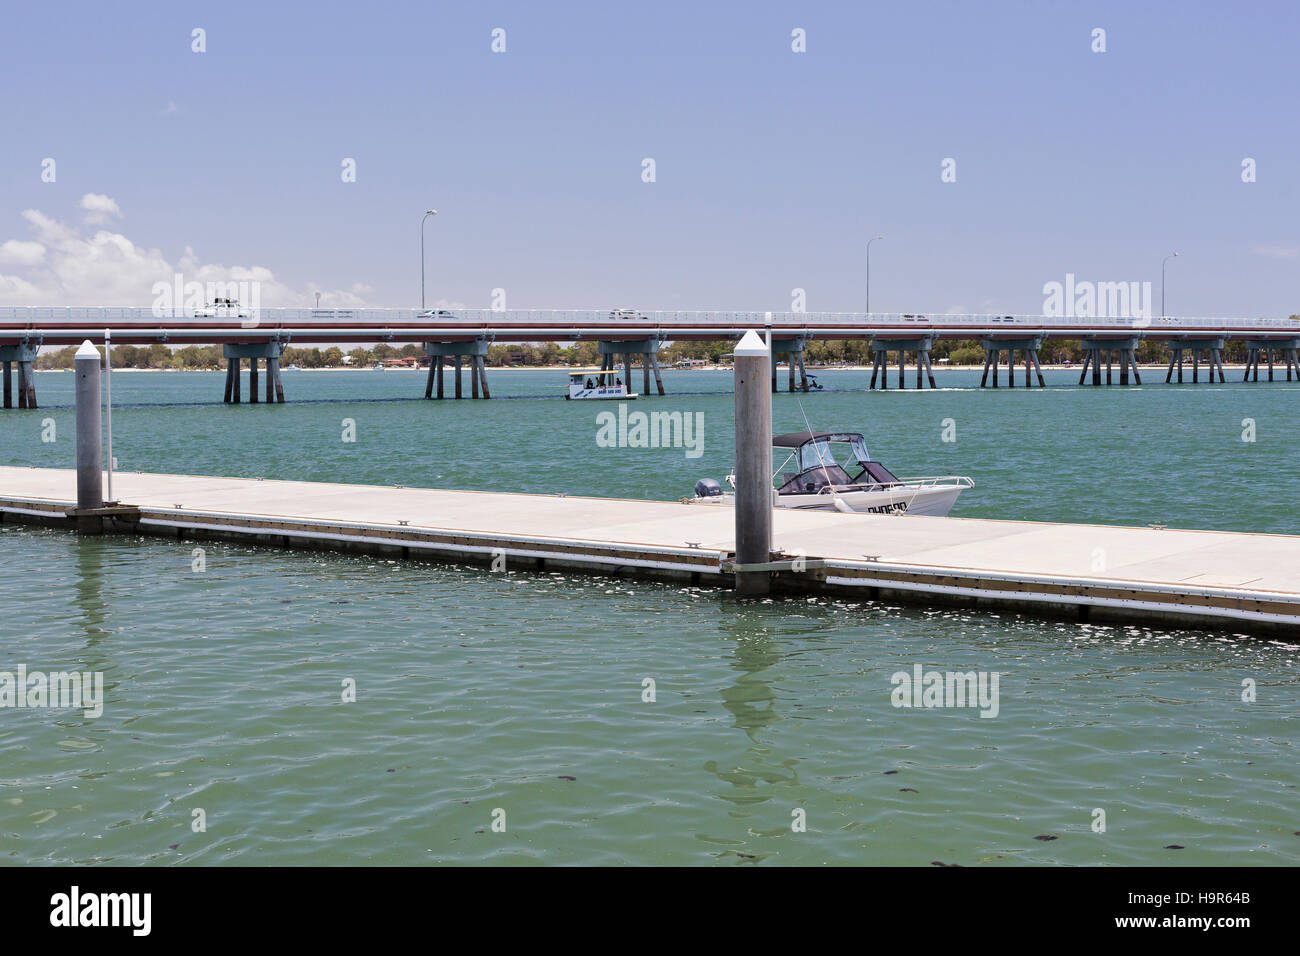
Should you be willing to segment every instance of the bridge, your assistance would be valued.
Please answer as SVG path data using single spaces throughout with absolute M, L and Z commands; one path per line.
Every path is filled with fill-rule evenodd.
M 1111 383 L 1118 362 L 1119 384 L 1142 384 L 1134 352 L 1143 339 L 1160 340 L 1172 350 L 1165 381 L 1184 381 L 1184 359 L 1190 352 L 1191 382 L 1199 383 L 1202 363 L 1210 381 L 1226 381 L 1221 355 L 1228 339 L 1243 340 L 1247 356 L 1246 378 L 1258 381 L 1262 361 L 1272 381 L 1276 359 L 1300 381 L 1300 321 L 1293 319 L 1153 317 L 1065 317 L 1037 315 L 595 310 L 253 309 L 232 304 L 185 310 L 119 307 L 0 307 L 0 361 L 3 365 L 4 408 L 12 408 L 12 371 L 17 366 L 18 408 L 37 408 L 32 366 L 39 348 L 103 342 L 108 329 L 114 345 L 221 345 L 227 365 L 224 401 L 239 403 L 242 362 L 248 361 L 250 401 L 258 401 L 258 362 L 265 361 L 265 401 L 284 402 L 279 360 L 289 343 L 421 343 L 430 362 L 424 397 L 443 398 L 445 370 L 454 369 L 454 397 L 462 398 L 462 364 L 468 359 L 473 397 L 490 398 L 486 374 L 487 347 L 492 343 L 548 341 L 596 341 L 602 369 L 615 370 L 621 357 L 625 380 L 631 385 L 633 357 L 641 357 L 644 394 L 649 395 L 652 372 L 660 395 L 664 394 L 656 353 L 666 342 L 738 339 L 746 330 L 771 328 L 774 354 L 786 353 L 790 388 L 794 391 L 796 368 L 804 391 L 808 386 L 802 353 L 810 340 L 866 340 L 874 358 L 869 387 L 887 388 L 892 353 L 902 388 L 910 355 L 918 388 L 935 385 L 929 356 L 933 343 L 941 339 L 977 339 L 986 354 L 980 386 L 998 387 L 1003 354 L 1009 386 L 1020 354 L 1026 386 L 1044 384 L 1038 353 L 1045 340 L 1080 340 L 1086 354 L 1078 382 L 1098 385 Z M 774 361 L 771 388 L 778 388 Z

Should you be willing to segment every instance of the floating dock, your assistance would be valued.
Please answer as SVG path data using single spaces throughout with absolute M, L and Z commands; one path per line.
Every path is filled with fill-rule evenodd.
M 735 584 L 733 508 L 718 505 L 158 474 L 114 473 L 114 487 L 121 504 L 70 518 L 76 499 L 76 471 L 0 466 L 0 520 L 85 529 L 87 520 L 108 531 L 200 540 L 232 540 L 293 549 L 320 549 L 486 565 L 506 570 L 574 570 L 730 588 Z M 908 516 L 857 515 L 775 509 L 772 585 L 775 592 L 825 594 L 909 603 L 1017 609 L 1065 619 L 1181 625 L 1300 635 L 1300 536 Z

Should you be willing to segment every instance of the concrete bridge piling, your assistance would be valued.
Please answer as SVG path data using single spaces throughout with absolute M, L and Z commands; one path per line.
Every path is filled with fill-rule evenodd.
M 3 366 L 3 408 L 13 408 L 13 395 L 14 365 L 17 365 L 17 387 L 18 409 L 38 408 L 33 367 L 38 350 L 38 345 L 18 344 L 16 345 L 0 345 L 0 362 Z
M 1184 353 L 1191 351 L 1192 383 L 1197 385 L 1200 380 L 1200 368 L 1202 356 L 1208 361 L 1208 379 L 1212 384 L 1217 370 L 1219 383 L 1226 382 L 1221 356 L 1225 343 L 1225 336 L 1181 336 L 1167 338 L 1168 345 L 1173 351 L 1165 382 L 1169 383 L 1176 370 L 1178 383 L 1184 383 Z
M 228 363 L 223 398 L 223 402 L 229 404 L 240 404 L 242 399 L 240 380 L 241 361 L 247 357 L 249 363 L 249 404 L 259 403 L 259 360 L 265 360 L 265 400 L 267 404 L 284 403 L 284 392 L 280 372 L 280 359 L 284 346 L 278 339 L 260 343 L 223 343 L 223 357 Z
M 640 356 L 642 361 L 642 396 L 648 396 L 650 392 L 650 375 L 653 374 L 658 395 L 663 396 L 665 392 L 657 357 L 663 341 L 656 337 L 623 340 L 605 339 L 598 340 L 597 346 L 598 354 L 601 358 L 601 371 L 614 371 L 617 367 L 617 358 L 621 355 L 624 373 L 623 380 L 630 392 L 632 386 L 632 362 L 634 356 Z
M 491 395 L 486 377 L 486 361 L 491 338 L 481 337 L 467 341 L 430 341 L 424 343 L 425 351 L 430 361 L 424 395 L 426 399 L 435 398 L 440 400 L 445 397 L 444 385 L 448 358 L 452 359 L 454 398 L 463 399 L 462 369 L 467 358 L 470 372 L 471 394 L 473 399 L 490 399 Z
M 999 387 L 998 370 L 1001 352 L 1006 351 L 1006 362 L 1008 387 L 1015 387 L 1015 351 L 1020 351 L 1024 356 L 1025 387 L 1032 387 L 1031 370 L 1037 372 L 1037 379 L 1039 387 L 1046 387 L 1038 355 L 1043 339 L 1041 335 L 1014 338 L 998 337 L 986 337 L 981 340 L 986 354 L 981 380 L 980 387 L 988 387 L 989 374 L 992 370 L 992 388 Z
M 930 356 L 931 347 L 935 337 L 930 335 L 904 337 L 886 336 L 876 336 L 871 338 L 869 346 L 873 354 L 873 366 L 868 389 L 875 389 L 878 376 L 881 390 L 888 390 L 889 352 L 896 352 L 898 365 L 898 389 L 905 389 L 906 353 L 914 353 L 916 365 L 916 389 L 924 388 L 923 375 L 927 378 L 930 389 L 936 388 Z
M 1095 335 L 1082 337 L 1081 344 L 1085 354 L 1078 384 L 1083 385 L 1091 369 L 1091 385 L 1098 386 L 1102 385 L 1101 372 L 1103 357 L 1105 362 L 1105 385 L 1113 385 L 1113 362 L 1118 359 L 1120 385 L 1142 385 L 1135 352 L 1142 339 L 1138 334 L 1109 336 Z
M 1275 353 L 1282 361 L 1285 369 L 1287 381 L 1291 381 L 1293 369 L 1300 379 L 1300 359 L 1297 354 L 1297 350 L 1300 346 L 1300 339 L 1248 339 L 1244 342 L 1246 349 L 1246 365 L 1242 381 L 1259 381 L 1259 367 L 1262 354 L 1267 365 L 1267 381 L 1274 381 L 1274 369 Z
M 804 349 L 808 337 L 800 335 L 794 336 L 773 334 L 770 360 L 771 370 L 771 392 L 778 392 L 778 383 L 776 361 L 778 355 L 785 353 L 788 370 L 788 391 L 792 392 L 796 391 L 795 380 L 796 367 L 799 373 L 801 391 L 808 392 L 810 388 L 804 362 Z

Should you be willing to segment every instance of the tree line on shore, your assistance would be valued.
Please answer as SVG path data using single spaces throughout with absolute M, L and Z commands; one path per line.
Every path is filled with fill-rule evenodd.
M 415 342 L 398 347 L 382 344 L 369 347 L 356 347 L 346 351 L 339 347 L 285 347 L 280 359 L 282 367 L 293 365 L 305 368 L 369 367 L 377 363 L 414 358 L 419 364 L 428 365 L 423 346 Z M 140 369 L 211 370 L 225 368 L 221 345 L 194 345 L 174 349 L 160 343 L 145 346 L 115 345 L 112 351 L 113 368 Z M 594 365 L 599 363 L 596 342 L 583 342 L 567 347 L 548 342 L 489 346 L 488 364 L 494 366 Z M 35 362 L 37 369 L 70 369 L 74 367 L 76 345 L 54 350 L 42 350 Z
M 419 364 L 427 364 L 422 345 L 411 343 L 399 347 L 382 344 L 345 351 L 339 347 L 287 347 L 281 355 L 281 367 L 295 365 L 304 368 L 366 367 L 394 360 L 415 358 Z M 224 368 L 221 345 L 172 347 L 161 344 L 142 346 L 120 345 L 113 348 L 113 368 L 195 370 Z M 590 341 L 563 346 L 554 342 L 489 345 L 487 360 L 490 367 L 594 366 L 600 364 L 596 342 Z M 861 340 L 810 340 L 803 354 L 807 365 L 855 364 L 866 365 L 872 361 L 868 342 Z M 665 366 L 690 359 L 718 365 L 729 359 L 736 345 L 732 340 L 674 342 L 659 350 L 659 363 Z M 986 356 L 978 340 L 936 340 L 931 349 L 932 362 L 946 359 L 957 365 L 982 365 Z M 1079 340 L 1049 340 L 1044 343 L 1039 359 L 1046 364 L 1082 361 L 1084 351 Z M 55 350 L 43 350 L 35 362 L 37 369 L 71 369 L 74 364 L 75 345 Z M 1139 363 L 1168 363 L 1171 351 L 1162 339 L 1144 339 L 1136 350 Z M 1226 363 L 1240 363 L 1245 361 L 1245 342 L 1229 339 L 1222 356 Z

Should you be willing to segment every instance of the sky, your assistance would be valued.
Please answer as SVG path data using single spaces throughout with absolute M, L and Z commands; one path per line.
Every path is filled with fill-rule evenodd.
M 866 243 L 872 236 L 869 301 L 873 312 L 1041 313 L 1049 281 L 1152 281 L 1158 297 L 1165 255 L 1169 315 L 1274 317 L 1300 313 L 1300 71 L 1295 70 L 1300 4 L 1020 2 L 794 3 L 315 3 L 308 6 L 224 2 L 7 4 L 0 45 L 0 305 L 150 305 L 154 281 L 256 278 L 263 306 L 327 305 L 413 308 L 420 303 L 420 227 L 426 209 L 427 304 L 488 309 L 501 288 L 507 308 L 790 310 L 798 289 L 809 311 L 864 311 L 867 297 Z

